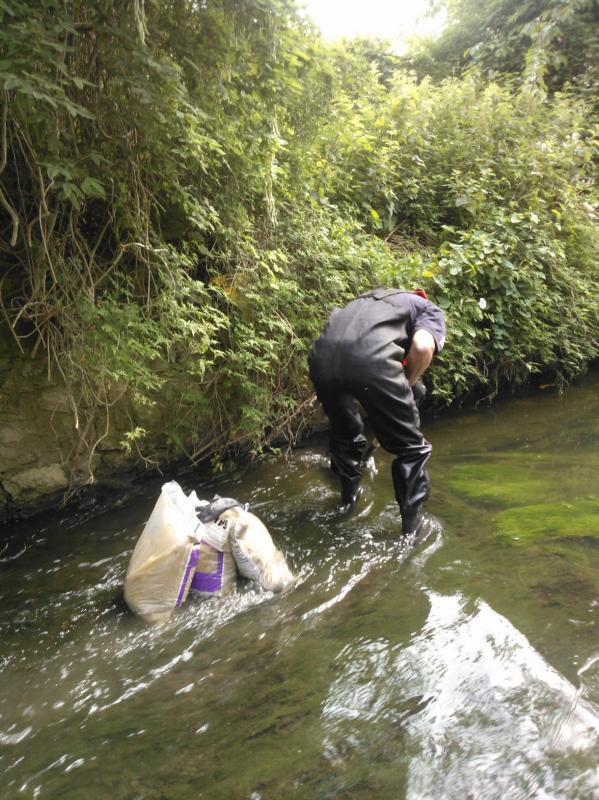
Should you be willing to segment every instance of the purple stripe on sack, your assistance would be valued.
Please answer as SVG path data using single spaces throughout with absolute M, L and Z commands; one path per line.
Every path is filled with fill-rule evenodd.
M 188 584 L 191 571 L 195 569 L 199 556 L 199 547 L 194 547 L 191 552 L 184 572 L 184 576 L 180 586 L 176 603 L 176 607 L 180 607 L 184 599 L 185 590 Z
M 222 581 L 224 562 L 224 553 L 218 551 L 218 562 L 216 571 L 211 573 L 197 571 L 192 580 L 191 585 L 192 590 L 211 593 L 220 591 L 222 587 Z

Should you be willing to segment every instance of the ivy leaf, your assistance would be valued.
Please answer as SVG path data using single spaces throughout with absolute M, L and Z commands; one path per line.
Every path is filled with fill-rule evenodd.
M 90 177 L 86 177 L 81 184 L 81 190 L 87 197 L 105 198 L 105 191 L 103 185 L 97 180 Z

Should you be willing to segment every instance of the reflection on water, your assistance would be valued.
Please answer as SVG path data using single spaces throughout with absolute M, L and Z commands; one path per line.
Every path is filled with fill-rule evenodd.
M 381 727 L 385 736 L 391 720 L 403 728 L 408 797 L 537 797 L 540 790 L 562 797 L 592 797 L 599 789 L 599 766 L 580 772 L 580 756 L 584 753 L 592 766 L 599 741 L 599 709 L 582 699 L 574 686 L 549 665 L 520 632 L 483 602 L 469 603 L 462 595 L 446 596 L 429 593 L 430 611 L 423 627 L 407 646 L 392 646 L 385 640 L 365 640 L 346 647 L 340 657 L 346 670 L 332 685 L 323 710 L 328 729 L 324 747 L 334 760 L 349 749 L 364 749 L 363 735 L 372 741 Z
M 538 396 L 429 423 L 426 431 L 435 448 L 431 470 L 434 488 L 427 534 L 409 548 L 402 540 L 391 486 L 389 457 L 379 451 L 364 482 L 364 496 L 354 513 L 340 517 L 322 442 L 266 462 L 217 487 L 219 493 L 247 501 L 268 526 L 301 579 L 296 589 L 278 598 L 247 585 L 226 601 L 190 602 L 162 629 L 146 627 L 126 612 L 119 594 L 130 553 L 158 494 L 158 485 L 140 502 L 78 522 L 68 517 L 7 532 L 0 550 L 0 798 L 211 798 L 378 798 L 507 800 L 525 798 L 599 799 L 599 651 L 596 628 L 599 599 L 599 524 L 596 477 L 599 462 L 599 383 L 596 379 L 561 396 Z M 198 492 L 211 497 L 213 485 Z

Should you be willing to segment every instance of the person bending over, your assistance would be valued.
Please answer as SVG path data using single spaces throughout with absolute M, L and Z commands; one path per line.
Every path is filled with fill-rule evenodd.
M 400 509 L 404 534 L 415 533 L 422 524 L 422 505 L 430 494 L 430 483 L 425 466 L 433 450 L 420 431 L 420 419 L 414 396 L 424 394 L 422 382 L 418 380 L 430 364 L 434 355 L 442 350 L 445 339 L 445 323 L 443 311 L 428 299 L 424 291 L 410 292 L 397 289 L 376 289 L 361 295 L 343 308 L 334 308 L 319 338 L 313 343 L 308 358 L 310 377 L 330 423 L 329 432 L 331 467 L 341 480 L 341 503 L 346 506 L 354 504 L 358 496 L 362 471 L 370 446 L 365 431 L 365 423 L 358 409 L 358 401 L 366 412 L 369 425 L 382 447 L 396 456 L 391 466 L 395 496 Z

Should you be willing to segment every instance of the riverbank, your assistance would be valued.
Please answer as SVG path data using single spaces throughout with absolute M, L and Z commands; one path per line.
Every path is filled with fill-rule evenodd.
M 0 358 L 0 377 L 2 388 L 2 404 L 0 408 L 0 527 L 70 507 L 76 511 L 106 508 L 156 488 L 163 481 L 193 475 L 198 483 L 208 483 L 217 475 L 230 475 L 241 467 L 245 469 L 254 456 L 238 448 L 232 458 L 223 457 L 220 471 L 214 472 L 210 454 L 196 463 L 172 453 L 160 432 L 160 423 L 153 422 L 155 433 L 147 438 L 143 450 L 127 451 L 123 444 L 124 433 L 132 424 L 132 407 L 115 407 L 111 416 L 111 428 L 95 449 L 91 461 L 84 452 L 79 463 L 80 475 L 73 474 L 78 437 L 66 390 L 58 381 L 48 381 L 44 362 L 19 359 L 16 349 L 5 342 Z M 468 395 L 459 407 L 435 406 L 429 397 L 422 411 L 423 431 L 433 418 L 457 416 L 464 410 L 495 401 L 538 392 L 543 394 L 559 392 L 559 382 L 547 373 L 517 390 L 503 385 L 497 396 L 479 392 Z M 300 426 L 274 438 L 264 452 L 306 445 L 314 434 L 326 430 L 327 422 L 318 403 L 313 403 L 309 417 L 303 417 Z M 86 470 L 93 470 L 93 481 L 85 482 Z M 590 368 L 590 375 L 599 374 L 599 362 Z M 133 420 L 135 424 L 149 424 L 147 417 Z M 578 382 L 584 384 L 584 375 Z
M 305 356 L 332 309 L 377 286 L 422 288 L 447 315 L 447 343 L 431 371 L 432 395 L 440 408 L 495 395 L 500 389 L 529 383 L 543 369 L 567 383 L 582 373 L 599 352 L 597 142 L 595 95 L 569 84 L 564 73 L 545 85 L 539 51 L 525 44 L 506 81 L 500 70 L 415 72 L 382 42 L 326 43 L 293 5 L 283 2 L 211 3 L 136 3 L 136 15 L 119 3 L 99 12 L 97 4 L 35 5 L 5 0 L 0 11 L 0 46 L 6 54 L 0 74 L 0 304 L 0 506 L 12 519 L 43 502 L 50 508 L 95 482 L 117 488 L 122 476 L 144 474 L 185 459 L 194 463 L 262 452 L 273 438 L 296 435 L 300 416 L 308 423 L 310 391 Z M 589 26 L 584 12 L 577 9 L 578 37 Z

